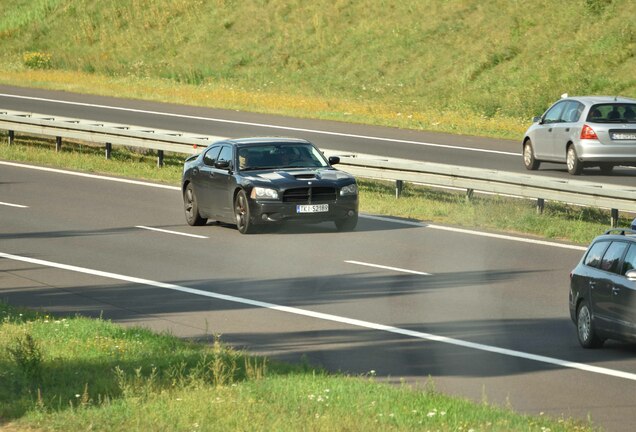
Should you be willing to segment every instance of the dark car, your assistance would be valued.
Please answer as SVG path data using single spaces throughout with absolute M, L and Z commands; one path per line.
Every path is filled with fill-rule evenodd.
M 600 347 L 606 339 L 615 339 L 629 341 L 636 341 L 636 229 L 612 229 L 594 239 L 579 263 L 570 274 L 570 283 L 569 306 L 571 318 L 576 325 L 579 342 L 585 348 L 593 348 Z
M 636 165 L 636 99 L 610 96 L 592 96 L 565 97 L 553 104 L 541 117 L 535 117 L 532 124 L 526 132 L 522 143 L 523 161 L 527 170 L 537 170 L 542 162 L 550 162 L 565 163 L 570 174 L 579 175 L 585 167 L 597 166 L 605 174 L 609 174 L 616 165 Z
M 199 154 L 185 160 L 182 182 L 182 189 L 187 223 L 191 225 L 203 225 L 210 219 L 221 222 L 236 224 L 239 231 L 244 234 L 252 232 L 259 226 L 278 224 L 284 221 L 318 222 L 333 221 L 338 231 L 350 231 L 356 228 L 358 217 L 358 190 L 355 178 L 351 175 L 331 167 L 341 160 L 337 157 L 326 158 L 318 148 L 306 140 L 287 138 L 266 137 L 258 138 L 230 139 L 214 143 Z

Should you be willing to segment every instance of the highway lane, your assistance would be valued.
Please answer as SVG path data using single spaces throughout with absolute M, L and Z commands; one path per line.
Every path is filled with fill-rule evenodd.
M 409 159 L 493 169 L 515 172 L 526 172 L 521 160 L 521 143 L 515 141 L 406 130 L 394 128 L 351 124 L 341 122 L 291 118 L 287 117 L 123 99 L 45 90 L 0 86 L 0 108 L 31 112 L 41 112 L 63 116 L 92 119 L 100 121 L 128 124 L 221 136 L 235 137 L 273 135 L 295 136 L 308 139 L 321 147 L 355 152 L 375 154 Z M 619 166 L 612 175 L 603 176 L 598 169 L 587 169 L 584 179 L 617 184 L 636 185 L 636 170 Z M 543 163 L 539 174 L 570 179 L 564 165 Z
M 604 350 L 588 351 L 579 348 L 567 310 L 567 274 L 583 252 L 577 249 L 443 230 L 436 227 L 363 217 L 356 232 L 337 233 L 331 223 L 302 227 L 252 236 L 241 236 L 233 227 L 212 225 L 194 228 L 184 224 L 179 190 L 116 182 L 0 164 L 0 203 L 0 221 L 0 252 L 52 264 L 0 257 L 0 297 L 13 303 L 43 307 L 55 312 L 79 312 L 170 331 L 182 337 L 203 338 L 218 332 L 227 342 L 281 359 L 299 361 L 305 354 L 311 363 L 356 374 L 374 370 L 380 378 L 424 384 L 430 375 L 439 390 L 480 400 L 485 396 L 491 402 L 510 405 L 519 411 L 586 418 L 589 412 L 593 420 L 611 430 L 629 430 L 636 419 L 633 380 L 531 359 L 535 355 L 636 375 L 635 346 L 609 342 Z M 55 263 L 114 273 L 110 277 L 54 267 Z M 477 344 L 473 347 L 460 346 L 421 335 L 432 335 Z M 202 236 L 207 238 L 186 237 L 161 231 L 149 231 L 141 226 Z M 263 305 L 279 305 L 295 309 L 283 312 Z M 250 300 L 246 302 L 218 298 L 222 295 Z M 178 292 L 174 287 L 199 290 L 195 293 Z M 513 356 L 501 350 L 514 350 L 522 356 Z M 381 326 L 409 331 L 395 333 Z M 329 316 L 307 316 L 293 311 Z M 430 274 L 404 273 L 400 269 Z M 129 277 L 147 279 L 145 284 Z M 355 264 L 350 261 L 386 267 Z

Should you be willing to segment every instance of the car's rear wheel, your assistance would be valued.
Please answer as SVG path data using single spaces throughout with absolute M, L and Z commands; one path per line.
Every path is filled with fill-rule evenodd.
M 610 163 L 605 163 L 600 165 L 600 169 L 602 174 L 607 175 L 611 174 L 614 168 L 614 165 Z
M 342 219 L 338 219 L 334 221 L 337 230 L 342 232 L 345 231 L 352 231 L 356 228 L 358 220 L 358 215 L 356 214 L 353 216 Z
M 587 348 L 597 348 L 603 346 L 604 340 L 597 335 L 595 330 L 591 312 L 587 302 L 583 301 L 579 306 L 577 313 L 577 323 L 576 321 L 578 339 L 582 347 Z
M 237 194 L 235 198 L 234 205 L 234 210 L 237 228 L 241 234 L 248 234 L 254 231 L 253 224 L 251 223 L 249 205 L 246 194 L 242 189 Z
M 529 138 L 524 144 L 523 149 L 523 161 L 526 169 L 531 170 L 537 170 L 540 165 L 540 161 L 536 160 L 532 143 Z
M 578 175 L 582 173 L 583 167 L 583 163 L 579 159 L 574 145 L 570 145 L 567 149 L 566 158 L 567 168 L 568 172 L 572 175 Z
M 189 225 L 194 226 L 200 226 L 206 224 L 207 220 L 206 218 L 201 217 L 198 207 L 198 202 L 193 187 L 190 182 L 186 187 L 183 198 L 184 198 L 184 208 L 186 220 Z

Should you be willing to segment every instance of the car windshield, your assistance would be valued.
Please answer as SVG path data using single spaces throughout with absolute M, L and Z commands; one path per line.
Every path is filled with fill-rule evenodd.
M 587 119 L 588 122 L 599 123 L 636 123 L 636 104 L 624 103 L 608 103 L 604 104 L 599 104 L 592 106 L 588 114 Z
M 296 168 L 310 168 L 327 167 L 329 164 L 318 150 L 310 144 L 297 143 L 291 144 L 286 143 L 282 144 L 265 144 L 256 146 L 252 145 L 238 148 L 239 171 L 254 170 Z

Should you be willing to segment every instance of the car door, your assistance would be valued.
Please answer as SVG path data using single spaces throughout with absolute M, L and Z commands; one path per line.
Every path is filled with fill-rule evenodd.
M 636 244 L 632 243 L 629 247 L 623 261 L 621 273 L 620 277 L 615 284 L 613 291 L 613 299 L 614 305 L 617 315 L 617 323 L 618 331 L 621 335 L 632 338 L 636 337 L 636 281 L 627 277 L 626 273 L 631 270 L 636 270 Z
M 583 104 L 573 100 L 565 102 L 558 121 L 553 124 L 550 143 L 550 152 L 553 157 L 560 161 L 565 161 L 568 142 L 574 142 L 574 135 L 576 132 L 576 125 L 580 117 L 583 110 Z
M 214 164 L 218 158 L 222 145 L 215 145 L 205 152 L 203 159 L 203 164 L 199 167 L 199 171 L 195 180 L 193 181 L 199 207 L 207 216 L 214 217 L 213 201 L 214 189 L 213 183 L 215 172 Z
M 536 158 L 543 160 L 554 160 L 558 157 L 554 154 L 553 133 L 554 127 L 560 120 L 567 101 L 559 101 L 549 109 L 546 112 L 537 126 L 534 131 L 532 140 L 535 152 Z
M 617 308 L 615 299 L 616 291 L 621 285 L 623 277 L 620 275 L 622 260 L 628 245 L 625 241 L 612 241 L 602 257 L 599 267 L 596 271 L 596 276 L 591 282 L 591 291 L 592 305 L 595 321 L 603 323 L 602 327 L 612 332 L 617 332 L 619 327 L 620 313 Z
M 211 171 L 209 178 L 211 206 L 215 216 L 219 220 L 231 222 L 233 218 L 233 193 L 235 181 L 233 175 L 233 147 L 229 145 L 223 145 L 216 161 L 217 165 Z

